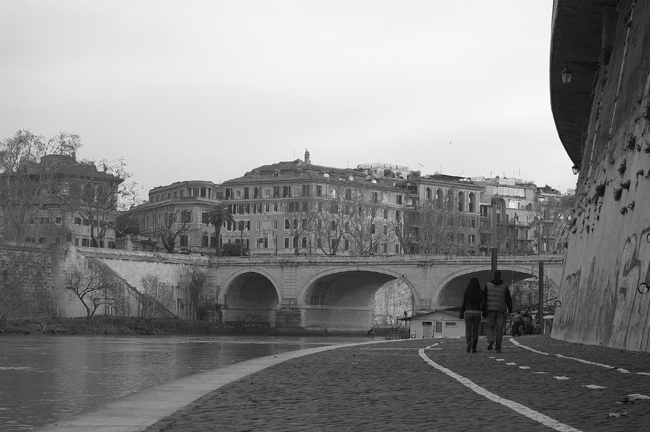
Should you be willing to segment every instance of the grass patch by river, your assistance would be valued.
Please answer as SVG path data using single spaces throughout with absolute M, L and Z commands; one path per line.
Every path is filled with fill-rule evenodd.
M 190 333 L 209 333 L 215 326 L 211 323 L 200 321 L 186 321 L 178 319 L 149 319 L 133 317 L 114 317 L 100 316 L 94 318 L 88 325 L 85 318 L 48 318 L 38 319 L 8 320 L 0 330 L 0 334 L 60 334 L 83 335 L 135 335 L 150 334 L 154 335 L 163 334 Z
M 299 327 L 241 327 L 204 321 L 189 321 L 178 319 L 165 319 L 126 317 L 96 316 L 88 326 L 85 318 L 55 318 L 8 320 L 0 330 L 0 334 L 36 334 L 69 335 L 148 335 L 185 334 L 240 335 L 249 334 L 294 336 L 312 336 L 333 335 L 325 331 L 306 330 Z M 352 332 L 348 333 L 333 333 L 337 335 L 359 336 L 379 335 L 375 333 Z

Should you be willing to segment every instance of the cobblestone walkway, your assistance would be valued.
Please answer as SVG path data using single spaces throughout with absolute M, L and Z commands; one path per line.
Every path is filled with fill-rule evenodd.
M 496 430 L 519 431 L 650 431 L 650 355 L 556 341 L 545 336 L 527 336 L 515 339 L 505 338 L 502 355 L 486 350 L 484 340 L 479 341 L 479 354 L 466 354 L 464 341 L 457 339 L 408 340 L 341 348 L 290 360 L 253 374 L 220 388 L 146 429 L 150 432 L 215 431 L 390 431 L 394 430 L 427 431 Z

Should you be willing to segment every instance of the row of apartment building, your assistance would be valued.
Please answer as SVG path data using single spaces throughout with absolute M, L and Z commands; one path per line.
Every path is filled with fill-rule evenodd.
M 441 253 L 463 255 L 483 254 L 495 245 L 505 252 L 520 253 L 534 253 L 555 249 L 559 233 L 553 233 L 551 225 L 557 225 L 556 215 L 543 217 L 543 206 L 560 201 L 562 197 L 558 191 L 538 189 L 534 183 L 506 178 L 467 178 L 440 174 L 424 175 L 402 166 L 379 163 L 360 165 L 355 169 L 343 169 L 312 164 L 308 150 L 304 159 L 259 166 L 242 176 L 218 184 L 207 181 L 182 181 L 149 190 L 148 202 L 133 210 L 140 227 L 140 236 L 155 245 L 160 226 L 164 225 L 167 215 L 175 212 L 177 228 L 184 224 L 192 226 L 178 235 L 177 246 L 183 252 L 213 253 L 217 243 L 214 227 L 208 225 L 206 217 L 210 207 L 218 203 L 226 204 L 235 221 L 224 223 L 218 244 L 232 243 L 243 244 L 253 255 L 314 254 L 361 255 L 415 253 Z M 493 213 L 497 219 L 495 226 L 491 221 Z
M 404 166 L 377 163 L 344 169 L 313 164 L 307 150 L 304 159 L 259 166 L 241 176 L 219 184 L 209 181 L 182 181 L 150 189 L 147 202 L 128 211 L 129 227 L 119 222 L 120 214 L 117 209 L 118 187 L 122 180 L 86 163 L 76 161 L 74 156 L 50 155 L 20 173 L 1 176 L 3 201 L 0 223 L 0 235 L 8 239 L 40 243 L 70 242 L 78 246 L 156 250 L 164 250 L 163 236 L 174 245 L 173 250 L 188 253 L 213 253 L 217 247 L 229 243 L 242 244 L 254 255 L 316 254 L 337 255 L 362 255 L 416 253 L 475 255 L 487 252 L 490 247 L 499 247 L 503 252 L 532 253 L 556 250 L 561 234 L 555 227 L 569 221 L 567 215 L 545 210 L 565 198 L 555 190 L 538 188 L 534 183 L 507 178 L 468 178 L 441 174 L 423 175 Z M 218 240 L 207 216 L 211 208 L 219 203 L 226 204 L 233 220 L 225 222 Z

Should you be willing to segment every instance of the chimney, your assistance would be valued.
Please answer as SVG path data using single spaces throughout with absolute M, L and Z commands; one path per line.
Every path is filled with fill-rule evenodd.
M 305 153 L 304 162 L 306 165 L 310 165 L 311 163 L 310 158 L 310 154 L 308 150 L 306 149 Z

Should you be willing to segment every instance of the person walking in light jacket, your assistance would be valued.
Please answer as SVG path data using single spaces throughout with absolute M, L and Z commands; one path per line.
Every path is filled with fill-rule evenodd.
M 497 270 L 493 274 L 493 279 L 486 284 L 483 294 L 483 305 L 482 310 L 487 312 L 486 316 L 486 332 L 489 343 L 487 349 L 491 350 L 496 343 L 495 352 L 501 353 L 503 333 L 505 322 L 505 314 L 512 312 L 512 301 L 509 289 L 501 279 L 501 272 Z

